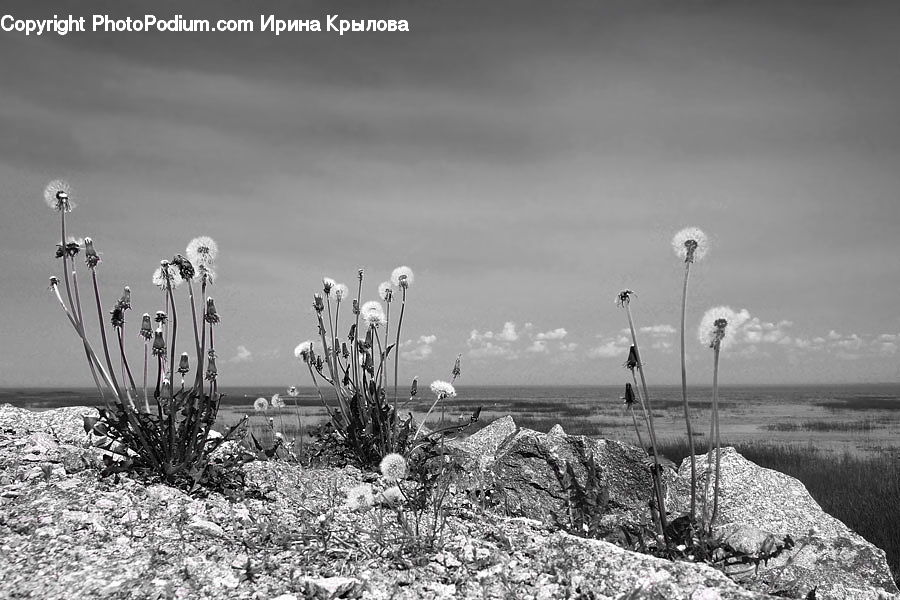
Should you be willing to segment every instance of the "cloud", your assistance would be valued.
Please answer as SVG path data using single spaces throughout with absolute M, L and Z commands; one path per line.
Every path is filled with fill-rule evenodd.
M 236 349 L 236 355 L 227 362 L 238 363 L 251 362 L 253 359 L 253 354 L 247 347 L 243 345 L 239 345 Z
M 437 335 L 423 335 L 415 340 L 407 340 L 401 344 L 401 348 L 407 348 L 401 354 L 401 358 L 412 361 L 418 361 L 425 360 L 433 354 L 433 345 L 437 339 Z
M 526 352 L 535 353 L 544 353 L 548 352 L 547 342 L 543 340 L 534 340 L 530 346 L 526 348 Z
M 647 326 L 639 328 L 639 332 L 648 334 L 654 337 L 662 337 L 674 334 L 677 330 L 673 326 L 666 324 L 660 324 L 658 325 Z
M 560 340 L 566 337 L 567 333 L 565 328 L 560 327 L 548 332 L 538 333 L 535 337 L 536 340 Z
M 631 340 L 626 335 L 618 335 L 620 336 L 604 338 L 600 345 L 594 347 L 588 350 L 587 355 L 591 358 L 608 358 L 621 357 L 623 361 L 627 358 L 627 354 L 631 344 Z

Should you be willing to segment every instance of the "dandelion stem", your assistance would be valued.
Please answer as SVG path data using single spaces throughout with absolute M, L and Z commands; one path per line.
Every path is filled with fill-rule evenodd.
M 401 310 L 397 328 L 395 346 L 394 377 L 394 403 L 396 409 L 396 404 L 399 400 L 398 391 L 398 379 L 399 357 L 396 353 L 396 350 L 399 346 L 403 318 L 405 310 L 406 294 L 406 286 L 401 286 L 402 293 Z
M 198 326 L 196 306 L 192 283 L 191 279 L 187 279 L 190 300 L 193 331 L 195 339 L 195 346 L 198 358 L 200 360 L 201 349 L 200 344 L 200 338 Z M 197 372 L 200 374 L 202 365 L 199 365 Z
M 622 303 L 625 308 L 637 361 L 637 368 L 640 374 L 644 400 L 645 399 L 648 416 L 649 432 L 653 451 L 654 473 L 653 479 L 657 497 L 661 535 L 665 536 L 666 522 L 666 513 L 664 499 L 660 482 L 661 471 L 658 459 L 658 445 L 653 422 L 652 409 L 641 357 L 630 307 L 630 301 L 626 300 Z
M 110 377 L 114 385 L 113 389 L 120 403 L 123 395 L 114 372 L 109 352 L 107 340 L 103 318 L 103 314 L 95 268 L 91 268 L 92 280 L 95 296 L 103 349 Z
M 680 341 L 681 359 L 681 376 L 682 398 L 691 465 L 690 520 L 694 521 L 696 514 L 696 497 L 697 491 L 695 450 L 687 390 L 686 367 L 685 340 L 686 318 L 686 301 L 688 290 L 691 261 L 685 261 L 685 269 L 682 300 Z
M 148 342 L 145 338 L 144 343 L 144 351 L 143 374 L 143 393 L 145 404 L 145 410 L 148 414 L 150 411 L 147 390 L 148 362 Z
M 170 396 L 174 397 L 174 371 L 176 347 L 177 329 L 177 312 L 172 287 L 172 283 L 171 279 L 172 275 L 166 272 L 166 281 L 167 295 L 170 301 L 171 306 L 172 326 L 172 330 L 170 352 L 169 376 L 170 386 Z
M 75 298 L 75 304 L 77 319 L 83 331 L 84 323 L 81 306 L 79 289 L 77 279 L 77 272 L 73 259 L 72 272 L 73 286 Z M 106 403 L 105 393 L 102 388 L 98 379 L 95 367 L 90 358 L 86 341 L 83 340 L 86 358 L 90 368 L 91 374 L 102 400 Z
M 131 372 L 124 347 L 124 341 L 122 328 L 118 327 L 118 338 L 122 363 L 124 370 L 127 375 L 132 393 L 136 396 L 137 394 L 135 382 Z
M 715 480 L 713 498 L 713 508 L 709 526 L 711 531 L 717 515 L 718 507 L 718 500 L 720 485 L 720 468 L 721 460 L 718 403 L 718 375 L 720 352 L 720 342 L 717 341 L 714 348 L 713 396 L 712 418 L 714 423 L 715 435 Z

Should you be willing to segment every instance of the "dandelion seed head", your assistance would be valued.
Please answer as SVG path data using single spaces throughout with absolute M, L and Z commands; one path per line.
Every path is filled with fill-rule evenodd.
M 350 488 L 347 492 L 347 505 L 351 510 L 360 511 L 365 511 L 371 508 L 374 504 L 374 495 L 372 485 L 364 483 Z
M 348 286 L 342 283 L 334 284 L 333 293 L 337 301 L 339 302 L 350 296 L 349 295 L 349 290 Z
M 216 242 L 211 237 L 205 236 L 199 236 L 192 239 L 188 244 L 186 248 L 187 259 L 196 265 L 201 265 L 210 266 L 218 255 L 219 250 Z
M 275 393 L 271 398 L 270 402 L 273 408 L 285 408 L 285 401 L 281 398 L 280 394 Z
M 196 270 L 195 279 L 207 284 L 213 284 L 217 276 L 216 271 L 211 266 L 201 263 L 197 265 Z
M 729 323 L 735 324 L 738 320 L 738 314 L 728 306 L 720 306 L 709 309 L 705 312 L 701 320 L 698 330 L 698 339 L 705 345 L 712 348 L 718 343 L 721 349 L 729 346 L 735 341 L 736 335 L 736 330 L 734 326 L 728 327 Z
M 297 387 L 292 385 L 293 386 L 289 386 L 286 392 L 289 397 L 297 397 L 299 394 Z
M 394 269 L 391 276 L 391 281 L 396 288 L 405 289 L 411 286 L 414 280 L 414 273 L 408 266 L 401 266 Z
M 58 179 L 48 183 L 44 190 L 44 199 L 49 208 L 62 212 L 71 212 L 75 205 L 71 199 L 72 192 L 68 182 Z
M 398 486 L 391 486 L 383 491 L 380 495 L 380 500 L 389 505 L 395 505 L 401 503 L 403 499 L 403 494 Z
M 431 382 L 430 388 L 432 392 L 439 398 L 437 399 L 451 398 L 456 396 L 456 392 L 454 386 L 447 382 L 439 380 Z
M 693 262 L 702 260 L 708 251 L 709 247 L 708 239 L 705 233 L 700 229 L 696 227 L 687 227 L 676 233 L 672 240 L 673 249 L 678 257 L 687 262 Z
M 263 397 L 258 397 L 254 402 L 254 410 L 258 412 L 263 412 L 267 410 L 269 405 L 267 399 Z
M 294 354 L 297 359 L 301 360 L 305 363 L 309 363 L 310 358 L 312 355 L 314 345 L 314 341 L 308 340 L 297 345 L 294 351 Z
M 383 476 L 387 481 L 392 482 L 398 481 L 405 478 L 408 466 L 405 458 L 401 455 L 397 453 L 392 453 L 384 456 L 380 464 L 380 470 Z
M 156 269 L 153 274 L 152 279 L 153 284 L 163 291 L 167 290 L 169 285 L 174 289 L 180 285 L 182 281 L 178 275 L 178 271 L 175 266 L 166 261 L 162 261 L 161 266 Z
M 364 303 L 360 309 L 360 317 L 364 320 L 372 327 L 376 327 L 383 326 L 386 321 L 385 313 L 380 303 L 376 301 L 369 301 Z
M 380 284 L 378 288 L 378 295 L 383 301 L 387 302 L 391 302 L 393 294 L 393 290 L 391 282 L 385 281 Z

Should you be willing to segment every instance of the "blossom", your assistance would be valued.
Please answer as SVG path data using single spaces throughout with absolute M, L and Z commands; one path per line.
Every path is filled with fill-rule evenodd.
M 44 200 L 49 207 L 57 211 L 71 212 L 75 205 L 71 200 L 71 189 L 68 183 L 62 180 L 57 179 L 48 183 L 44 190 Z
M 204 317 L 204 320 L 208 323 L 212 324 L 216 324 L 220 322 L 220 318 L 218 315 L 214 300 L 212 297 L 207 297 L 206 310 Z
M 407 470 L 407 461 L 402 455 L 395 453 L 385 455 L 380 464 L 380 470 L 384 478 L 390 482 L 401 480 L 406 476 Z
M 307 340 L 297 345 L 294 351 L 294 354 L 297 359 L 301 360 L 305 363 L 309 363 L 310 358 L 313 354 L 314 342 L 310 340 Z
M 738 317 L 737 313 L 729 307 L 725 306 L 719 306 L 707 310 L 700 321 L 700 325 L 698 329 L 698 337 L 701 343 L 712 348 L 717 344 L 722 348 L 729 346 L 735 341 L 736 335 L 735 327 L 727 328 L 728 323 L 735 323 Z
M 216 277 L 216 271 L 206 264 L 199 263 L 196 267 L 196 272 L 195 279 L 199 279 L 202 283 L 209 284 L 213 284 Z
M 360 309 L 360 316 L 372 327 L 378 327 L 385 324 L 386 320 L 384 311 L 380 303 L 376 301 L 369 301 L 364 303 Z
M 378 288 L 378 295 L 383 301 L 387 302 L 391 302 L 393 295 L 393 290 L 391 282 L 385 281 L 380 284 Z
M 263 397 L 260 397 L 255 400 L 254 405 L 254 410 L 258 412 L 262 412 L 268 410 L 269 403 L 267 399 Z
M 351 488 L 347 492 L 347 505 L 351 510 L 362 511 L 369 510 L 373 505 L 375 501 L 372 486 L 369 484 L 364 483 Z
M 673 248 L 677 256 L 687 262 L 701 261 L 708 251 L 709 247 L 708 239 L 705 233 L 697 227 L 687 227 L 676 233 L 672 240 Z
M 342 283 L 334 284 L 333 290 L 332 290 L 337 301 L 339 302 L 348 297 L 349 295 L 349 290 L 348 286 Z
M 290 397 L 296 397 L 300 394 L 299 393 L 296 387 L 292 385 L 288 387 L 287 391 L 287 395 Z
M 186 248 L 186 253 L 188 260 L 197 265 L 209 266 L 214 261 L 218 254 L 218 248 L 217 244 L 211 237 L 205 236 L 200 236 L 192 239 L 188 244 Z
M 406 266 L 400 266 L 393 270 L 391 277 L 391 281 L 395 287 L 405 289 L 409 287 L 414 282 L 414 275 L 412 270 Z
M 392 506 L 400 503 L 403 498 L 403 494 L 398 486 L 391 486 L 379 494 L 378 500 L 383 503 Z
M 279 394 L 275 393 L 272 397 L 270 402 L 273 408 L 285 408 L 285 403 Z
M 67 236 L 65 243 L 57 244 L 56 258 L 62 258 L 65 256 L 72 258 L 77 255 L 84 243 L 83 238 L 78 238 L 71 236 Z
M 182 282 L 178 275 L 178 271 L 175 266 L 164 260 L 160 262 L 160 266 L 155 270 L 152 277 L 152 282 L 160 288 L 158 289 L 165 291 L 170 286 L 175 289 Z
M 323 290 L 326 295 L 330 295 L 333 288 L 337 285 L 335 280 L 331 278 L 327 277 L 323 277 Z
M 430 386 L 431 391 L 439 398 L 437 399 L 451 398 L 456 396 L 456 392 L 453 385 L 444 381 L 437 380 L 432 382 Z

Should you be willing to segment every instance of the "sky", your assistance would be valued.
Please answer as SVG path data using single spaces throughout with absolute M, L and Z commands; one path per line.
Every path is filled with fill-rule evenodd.
M 152 270 L 199 234 L 213 236 L 221 249 L 213 295 L 223 322 L 216 330 L 221 385 L 307 385 L 308 376 L 292 353 L 297 343 L 317 336 L 312 300 L 324 275 L 351 284 L 359 267 L 366 270 L 363 300 L 375 299 L 377 287 L 400 264 L 414 269 L 402 330 L 401 379 L 446 379 L 457 355 L 462 354 L 461 385 L 606 385 L 626 381 L 627 319 L 613 298 L 624 287 L 637 292 L 631 305 L 650 385 L 680 381 L 678 342 L 683 264 L 672 250 L 671 237 L 684 226 L 700 226 L 710 237 L 709 253 L 692 268 L 687 320 L 688 377 L 691 385 L 709 385 L 713 353 L 698 340 L 697 327 L 706 309 L 723 304 L 736 310 L 735 343 L 722 352 L 722 384 L 897 382 L 900 378 L 900 235 L 900 61 L 900 4 L 890 1 L 490 2 L 182 2 L 46 3 L 6 1 L 2 10 L 20 19 L 89 13 L 255 19 L 265 12 L 287 19 L 406 18 L 409 33 L 93 33 L 34 36 L 0 32 L 0 249 L 0 386 L 91 386 L 79 342 L 47 288 L 47 278 L 62 271 L 54 257 L 60 218 L 42 202 L 43 187 L 53 178 L 67 179 L 78 207 L 67 217 L 71 234 L 92 236 L 103 260 L 98 270 L 106 306 L 129 284 L 134 295 L 127 342 L 133 363 L 141 364 L 140 313 L 162 309 L 163 295 L 151 283 Z

